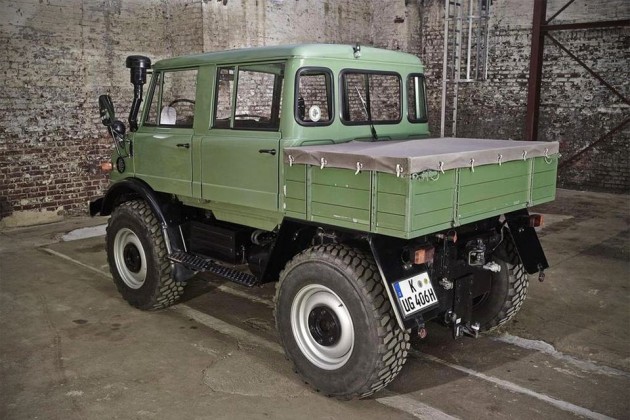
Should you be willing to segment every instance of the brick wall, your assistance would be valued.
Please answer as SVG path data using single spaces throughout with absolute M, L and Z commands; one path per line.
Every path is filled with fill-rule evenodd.
M 102 192 L 108 182 L 97 166 L 110 155 L 111 143 L 99 121 L 96 102 L 99 93 L 111 94 L 119 116 L 126 120 L 133 90 L 123 61 L 128 54 L 144 54 L 155 60 L 171 56 L 239 47 L 309 42 L 361 43 L 416 53 L 426 62 L 430 118 L 433 133 L 439 133 L 439 115 L 442 48 L 442 0 L 337 0 L 228 0 L 225 6 L 222 1 L 200 0 L 0 0 L 0 64 L 2 91 L 0 98 L 0 219 L 23 214 L 84 214 L 88 200 Z M 491 22 L 489 73 L 488 81 L 462 87 L 458 135 L 519 139 L 523 137 L 532 9 L 531 2 L 512 0 L 494 0 Z M 547 42 L 542 93 L 540 138 L 560 140 L 565 158 L 588 144 L 628 115 L 628 108 L 561 52 Z M 567 187 L 629 192 L 629 131 L 628 127 L 587 154 L 561 173 L 560 184 Z M 628 28 L 568 32 L 558 33 L 557 38 L 599 72 L 618 89 L 628 96 L 627 68 L 630 54 Z M 626 0 L 577 0 L 558 18 L 558 22 L 629 18 L 630 8 Z M 549 0 L 550 14 L 565 0 Z
M 507 0 L 494 2 L 491 9 L 488 77 L 486 81 L 460 85 L 457 136 L 523 139 L 525 122 L 533 8 L 532 2 Z M 539 139 L 560 141 L 563 161 L 590 144 L 630 115 L 630 107 L 624 104 L 586 71 L 550 41 L 546 39 L 541 94 Z M 625 193 L 630 192 L 630 172 L 628 161 L 630 154 L 630 126 L 627 127 L 585 154 L 581 158 L 560 171 L 559 185 L 563 187 Z M 630 62 L 630 31 L 626 28 L 608 28 L 595 30 L 580 30 L 556 32 L 552 35 L 626 96 L 630 96 L 630 85 L 628 81 L 628 66 Z M 421 11 L 422 33 L 420 56 L 426 64 L 431 129 L 432 133 L 439 135 L 443 41 L 443 0 L 425 0 Z M 630 18 L 630 4 L 625 0 L 576 1 L 555 19 L 553 23 L 566 23 Z M 548 0 L 548 17 L 565 4 L 565 0 Z
M 88 200 L 102 193 L 107 184 L 107 178 L 100 173 L 99 164 L 108 159 L 112 147 L 104 128 L 99 122 L 97 104 L 98 94 L 109 93 L 113 98 L 119 119 L 126 120 L 132 96 L 132 88 L 124 61 L 128 54 L 145 54 L 154 61 L 171 56 L 240 47 L 305 42 L 352 42 L 371 43 L 371 4 L 362 0 L 323 1 L 317 0 L 284 1 L 280 0 L 230 0 L 226 3 L 208 0 L 177 0 L 161 1 L 139 0 L 0 0 L 0 66 L 2 90 L 0 97 L 0 214 L 1 224 L 17 218 L 23 223 L 51 220 L 63 214 L 85 214 Z
M 187 2 L 163 2 L 133 1 L 24 0 L 14 1 L 1 0 L 0 6 L 0 69 L 3 75 L 0 107 L 0 217 L 25 215 L 35 220 L 47 221 L 40 213 L 52 215 L 85 213 L 89 199 L 100 194 L 108 181 L 100 172 L 99 164 L 108 158 L 112 145 L 99 121 L 96 103 L 99 94 L 110 92 L 117 106 L 118 115 L 125 117 L 128 112 L 132 90 L 124 60 L 127 55 L 140 53 L 158 58 L 185 51 L 169 31 L 173 25 L 179 24 L 178 35 L 190 35 L 200 28 L 201 18 L 170 18 L 169 14 L 186 6 Z M 192 37 L 187 48 L 201 50 L 202 41 Z

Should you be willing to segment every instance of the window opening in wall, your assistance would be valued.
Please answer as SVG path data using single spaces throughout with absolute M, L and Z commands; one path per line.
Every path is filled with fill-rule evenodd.
M 342 119 L 344 123 L 350 125 L 369 124 L 370 120 L 375 124 L 399 123 L 401 119 L 401 77 L 395 73 L 368 72 L 358 71 L 344 71 L 341 76 L 342 92 Z
M 153 91 L 151 95 L 151 102 L 145 124 L 149 126 L 154 125 L 170 127 L 192 128 L 194 120 L 197 70 L 168 71 L 156 75 L 157 79 L 153 87 Z M 158 116 L 158 108 L 160 111 Z
M 408 99 L 408 118 L 410 122 L 419 123 L 424 123 L 428 121 L 427 116 L 427 109 L 425 93 L 425 80 L 423 75 L 419 74 L 413 74 L 409 76 L 407 87 L 408 91 L 407 95 Z
M 329 125 L 332 121 L 334 115 L 332 94 L 333 90 L 332 81 L 332 74 L 329 69 L 313 68 L 305 68 L 299 70 L 296 80 L 295 109 L 294 109 L 296 121 L 302 125 Z

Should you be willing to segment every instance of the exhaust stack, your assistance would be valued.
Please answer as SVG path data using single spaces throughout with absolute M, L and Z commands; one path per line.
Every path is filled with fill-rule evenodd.
M 143 86 L 146 82 L 146 78 L 147 70 L 151 68 L 151 61 L 148 57 L 137 55 L 127 56 L 126 63 L 126 67 L 130 69 L 130 81 L 134 87 L 134 96 L 128 119 L 129 123 L 130 131 L 137 131 L 137 117 L 142 100 L 143 92 Z

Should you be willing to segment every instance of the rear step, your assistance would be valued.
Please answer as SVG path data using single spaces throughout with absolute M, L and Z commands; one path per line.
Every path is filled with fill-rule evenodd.
M 179 263 L 194 271 L 210 272 L 234 282 L 248 287 L 252 287 L 259 284 L 258 278 L 253 275 L 231 268 L 219 264 L 211 259 L 194 255 L 181 251 L 176 251 L 168 256 L 168 259 L 174 262 Z

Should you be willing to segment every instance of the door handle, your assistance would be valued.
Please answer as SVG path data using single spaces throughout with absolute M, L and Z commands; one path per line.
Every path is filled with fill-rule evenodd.
M 276 155 L 276 149 L 261 149 L 260 148 L 259 153 L 266 153 L 272 155 Z
M 190 148 L 190 144 L 188 143 L 181 143 L 176 145 L 179 148 L 184 148 L 188 149 Z

